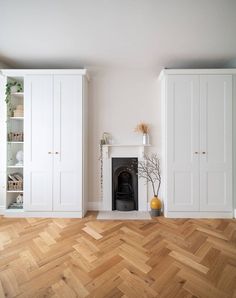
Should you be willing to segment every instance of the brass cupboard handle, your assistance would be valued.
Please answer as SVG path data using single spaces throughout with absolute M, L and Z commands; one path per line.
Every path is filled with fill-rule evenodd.
M 56 151 L 55 154 L 59 154 L 60 153 Z
M 49 150 L 48 154 L 52 154 L 51 150 L 50 152 Z
M 193 153 L 198 154 L 200 153 L 196 151 Z
M 203 150 L 202 154 L 206 154 L 205 150 L 204 152 Z

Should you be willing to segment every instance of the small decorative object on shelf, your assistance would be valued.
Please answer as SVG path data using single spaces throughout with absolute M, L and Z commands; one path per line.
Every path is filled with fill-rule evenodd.
M 148 145 L 149 143 L 149 131 L 150 129 L 149 124 L 148 124 L 144 122 L 140 122 L 137 126 L 136 125 L 135 132 L 140 133 L 143 135 L 143 140 L 142 138 L 143 144 L 144 145 Z
M 8 190 L 11 191 L 22 191 L 23 189 L 23 178 L 22 174 L 18 173 L 12 173 L 14 174 L 9 174 L 8 177 Z
M 8 133 L 8 141 L 11 142 L 23 142 L 24 140 L 24 136 L 23 132 L 12 132 Z
M 13 111 L 13 116 L 16 117 L 24 117 L 24 110 L 23 105 L 17 105 L 16 109 Z
M 18 166 L 23 166 L 24 156 L 24 154 L 22 150 L 19 150 L 16 154 L 16 160 L 19 161 L 15 164 Z
M 109 144 L 111 143 L 112 137 L 110 133 L 106 132 L 104 132 L 102 136 L 101 143 L 102 145 Z
M 23 204 L 23 195 L 21 194 L 19 194 L 16 199 L 16 203 L 19 204 Z
M 111 138 L 112 138 L 110 133 L 104 132 L 100 141 L 100 159 L 99 157 L 100 163 L 100 183 L 101 197 L 103 197 L 103 158 L 102 154 L 103 154 L 102 146 L 110 143 L 111 142 Z
M 20 194 L 16 197 L 16 202 L 11 203 L 8 208 L 9 209 L 23 209 L 23 196 L 24 195 Z
M 150 155 L 152 156 L 144 155 L 144 160 L 140 160 L 139 162 L 138 173 L 139 177 L 142 178 L 146 179 L 147 183 L 150 182 L 152 186 L 154 196 L 152 199 L 150 203 L 151 211 L 151 215 L 154 216 L 160 216 L 161 214 L 161 210 L 162 206 L 161 201 L 158 197 L 159 192 L 161 183 L 161 181 L 160 160 L 156 154 L 154 154 Z

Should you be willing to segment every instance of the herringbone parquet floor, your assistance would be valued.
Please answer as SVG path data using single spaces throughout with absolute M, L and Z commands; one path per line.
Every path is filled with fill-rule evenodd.
M 84 219 L 18 219 L 0 218 L 0 297 L 127 297 L 211 297 L 215 298 L 236 297 L 236 222 L 232 220 L 177 220 L 160 218 L 149 221 L 96 221 L 96 213 L 91 213 Z

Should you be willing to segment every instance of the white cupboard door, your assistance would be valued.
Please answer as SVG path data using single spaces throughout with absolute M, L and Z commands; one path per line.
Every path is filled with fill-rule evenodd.
M 24 148 L 24 207 L 26 211 L 52 211 L 52 174 L 53 156 L 52 154 L 53 144 L 53 83 L 52 76 L 46 75 L 30 75 L 25 77 L 24 88 L 25 92 L 24 101 L 25 116 L 24 123 L 24 137 L 25 141 Z
M 166 133 L 167 143 L 167 182 L 167 207 L 169 211 L 199 211 L 199 76 L 195 75 L 169 75 L 167 83 L 167 100 L 166 104 L 167 118 L 167 129 Z
M 82 126 L 82 76 L 76 75 L 55 75 L 54 78 L 54 199 L 53 201 L 54 211 L 82 211 Z
M 200 166 L 200 211 L 232 211 L 232 75 L 202 75 L 200 79 L 200 95 L 201 99 L 200 104 L 200 133 L 201 137 L 200 142 L 201 153 Z

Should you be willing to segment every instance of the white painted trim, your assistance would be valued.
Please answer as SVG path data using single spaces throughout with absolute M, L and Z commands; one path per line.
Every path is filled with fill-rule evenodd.
M 4 215 L 5 211 L 5 208 L 3 204 L 1 207 L 0 205 L 0 215 Z
M 25 218 L 29 217 L 46 218 L 82 218 L 82 213 L 81 211 L 75 212 L 49 212 L 29 211 L 31 212 L 23 211 L 14 211 L 7 211 L 7 209 L 4 213 L 5 217 L 20 217 Z
M 89 202 L 87 203 L 87 207 L 88 211 L 102 211 L 103 209 L 103 203 L 102 201 L 98 201 L 96 202 Z
M 40 75 L 44 74 L 51 75 L 82 75 L 87 76 L 88 74 L 87 70 L 85 69 L 0 69 L 1 73 L 6 76 L 15 76 L 34 75 Z
M 234 214 L 234 218 L 236 218 L 236 75 L 233 75 L 233 204 Z
M 88 143 L 88 83 L 85 77 L 82 78 L 83 81 L 82 86 L 82 95 L 83 93 L 82 100 L 82 111 L 83 109 L 82 116 L 83 120 L 82 124 L 83 138 L 83 145 L 82 149 L 83 155 L 83 159 L 82 163 L 83 167 L 83 173 L 82 177 L 83 181 L 83 198 L 82 203 L 83 217 L 85 216 L 88 210 L 87 202 L 88 194 Z
M 160 80 L 166 75 L 186 75 L 197 74 L 195 75 L 207 74 L 211 75 L 212 74 L 220 75 L 225 74 L 236 74 L 236 68 L 231 68 L 227 69 L 221 68 L 223 69 L 163 69 L 160 73 L 158 79 L 160 79 Z
M 233 218 L 233 213 L 231 212 L 191 212 L 188 211 L 184 212 L 166 212 L 165 217 L 170 218 Z

